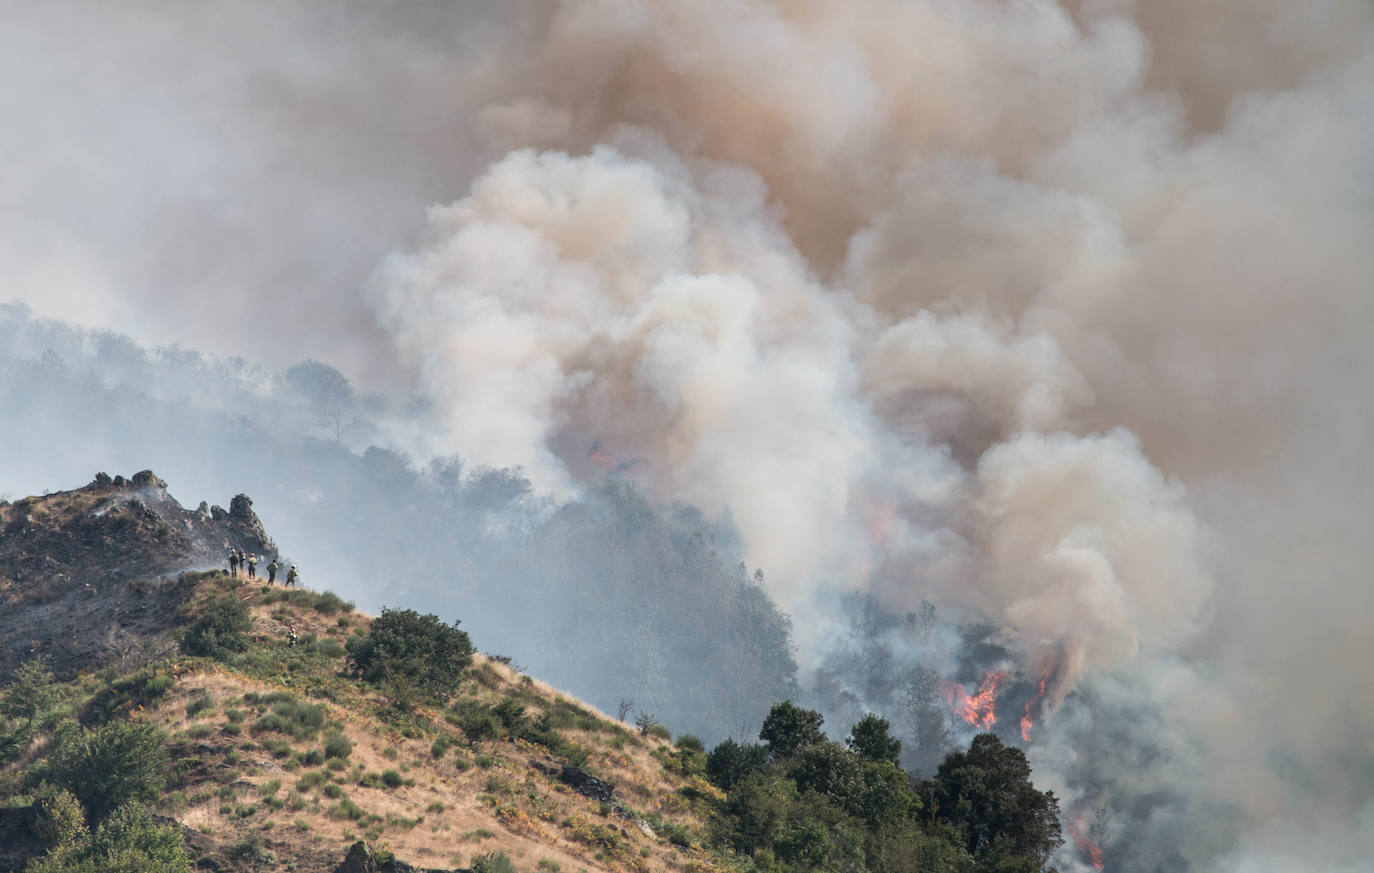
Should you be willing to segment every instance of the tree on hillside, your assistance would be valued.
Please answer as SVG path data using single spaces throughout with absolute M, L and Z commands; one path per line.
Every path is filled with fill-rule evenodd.
M 763 724 L 759 736 L 769 747 L 770 751 L 778 758 L 788 758 L 794 756 L 802 749 L 825 740 L 821 727 L 824 720 L 820 713 L 800 708 L 788 701 L 774 704 Z
M 873 713 L 869 713 L 852 727 L 845 744 L 855 753 L 867 761 L 897 763 L 901 749 L 901 742 L 889 735 L 890 724 L 887 720 Z
M 57 700 L 57 692 L 53 685 L 54 679 L 45 659 L 40 657 L 25 662 L 15 673 L 14 680 L 0 695 L 0 762 L 7 761 L 19 756 L 27 747 L 44 721 L 51 717 L 51 711 Z
M 928 776 L 933 773 L 951 746 L 951 736 L 946 724 L 946 709 L 939 693 L 939 675 L 934 670 L 919 664 L 908 673 L 903 684 L 902 719 L 909 742 L 906 746 L 907 756 L 902 763 L 917 776 Z
M 388 691 L 397 703 L 404 704 L 414 695 L 442 703 L 450 698 L 463 670 L 471 664 L 474 650 L 467 633 L 458 628 L 459 621 L 447 626 L 434 614 L 421 615 L 414 610 L 393 610 L 385 607 L 365 636 L 351 638 L 346 645 L 349 660 L 354 669 L 363 679 Z
M 150 725 L 119 721 L 88 729 L 68 720 L 60 726 L 52 741 L 52 750 L 47 763 L 46 774 L 49 781 L 70 791 L 82 804 L 92 826 L 102 821 L 114 810 L 126 802 L 153 800 L 162 788 L 167 761 L 166 745 L 158 729 Z
M 728 738 L 715 747 L 707 756 L 705 768 L 708 779 L 716 786 L 727 791 L 751 774 L 766 772 L 770 764 L 770 757 L 768 751 L 764 746 L 756 744 L 740 744 Z
M 1039 792 L 1030 782 L 1031 769 L 1022 750 L 1006 746 L 991 732 L 975 736 L 967 752 L 952 752 L 940 766 L 932 783 L 927 783 L 938 815 L 953 824 L 962 835 L 966 850 L 986 869 L 1041 870 L 1062 841 L 1058 801 L 1052 792 Z
M 360 419 L 357 408 L 357 399 L 353 388 L 346 377 L 335 368 L 314 360 L 307 360 L 290 368 L 285 375 L 286 383 L 304 402 L 318 424 L 332 436 L 336 444 L 341 444 L 343 436 L 358 426 Z

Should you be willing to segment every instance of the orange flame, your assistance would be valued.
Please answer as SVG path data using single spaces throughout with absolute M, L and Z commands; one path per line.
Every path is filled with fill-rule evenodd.
M 1050 674 L 1046 669 L 1039 682 L 1038 689 L 1034 698 L 1026 703 L 1024 713 L 1020 720 L 1020 730 L 1023 741 L 1029 743 L 1031 739 L 1031 731 L 1034 726 L 1032 715 L 1032 708 L 1043 697 Z
M 954 713 L 967 723 L 988 730 L 996 724 L 996 694 L 1007 674 L 1003 672 L 987 672 L 983 678 L 975 695 L 970 696 L 960 683 L 948 681 L 940 683 L 941 692 Z
M 1086 815 L 1081 815 L 1068 821 L 1068 831 L 1076 847 L 1085 856 L 1092 867 L 1099 871 L 1104 870 L 1104 855 L 1102 847 L 1089 836 L 1088 820 Z
M 867 526 L 869 536 L 874 546 L 881 548 L 885 546 L 895 526 L 897 505 L 890 503 L 881 503 L 872 507 Z

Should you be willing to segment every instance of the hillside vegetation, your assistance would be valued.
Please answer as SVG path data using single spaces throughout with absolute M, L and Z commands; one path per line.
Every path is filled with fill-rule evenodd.
M 933 781 L 913 781 L 895 765 L 900 746 L 876 716 L 858 724 L 844 745 L 825 740 L 819 715 L 782 701 L 772 707 L 756 745 L 727 741 L 708 752 L 694 736 L 674 734 L 643 711 L 615 720 L 490 656 L 478 654 L 459 624 L 400 608 L 370 618 L 329 592 L 272 587 L 216 569 L 90 588 L 75 579 L 75 595 L 113 604 L 152 601 L 168 614 L 124 658 L 70 665 L 57 677 L 43 652 L 14 669 L 0 695 L 0 870 L 51 873 L 74 871 L 257 871 L 475 870 L 484 873 L 614 871 L 1038 871 L 1059 839 L 1055 798 L 1033 790 L 1023 755 L 986 734 L 946 761 Z M 50 582 L 33 579 L 9 587 L 15 611 L 46 608 Z M 27 517 L 60 521 L 71 497 L 58 495 L 31 503 Z

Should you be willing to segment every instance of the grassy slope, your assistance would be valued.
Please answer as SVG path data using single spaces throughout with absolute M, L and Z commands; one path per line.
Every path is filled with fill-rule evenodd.
M 303 591 L 282 602 L 282 589 L 268 590 L 260 583 L 205 575 L 189 608 L 193 609 L 222 587 L 251 604 L 254 647 L 228 664 L 180 657 L 155 668 L 176 680 L 158 700 L 134 709 L 132 716 L 167 728 L 177 773 L 162 811 L 200 834 L 197 846 L 244 870 L 273 854 L 287 869 L 316 870 L 322 858 L 340 859 L 353 839 L 365 839 L 417 867 L 450 868 L 468 865 L 475 855 L 503 850 L 520 870 L 712 870 L 724 865 L 720 857 L 700 848 L 704 820 L 703 799 L 717 793 L 703 778 L 668 772 L 660 762 L 672 749 L 666 741 L 637 735 L 588 706 L 480 655 L 462 685 L 458 700 L 490 704 L 512 697 L 533 717 L 557 709 L 560 734 L 586 751 L 585 769 L 615 784 L 617 804 L 607 805 L 576 793 L 545 771 L 559 762 L 544 748 L 521 740 L 491 739 L 473 743 L 441 711 L 420 708 L 398 713 L 380 694 L 345 675 L 341 646 L 349 633 L 365 629 L 370 619 Z M 297 736 L 259 728 L 258 720 L 273 711 L 273 695 L 323 707 L 325 730 L 299 729 Z M 347 759 L 315 763 L 309 752 L 322 750 L 330 727 L 339 729 L 354 745 Z M 294 623 L 303 643 L 294 650 L 286 647 L 286 628 Z M 205 707 L 187 715 L 194 701 Z

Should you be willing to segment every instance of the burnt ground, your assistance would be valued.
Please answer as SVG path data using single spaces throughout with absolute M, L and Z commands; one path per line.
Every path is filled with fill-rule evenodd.
M 178 624 L 179 608 L 194 587 L 177 584 L 174 577 L 182 571 L 225 566 L 230 547 L 261 555 L 275 555 L 275 549 L 245 495 L 235 496 L 228 510 L 203 504 L 189 511 L 168 494 L 165 483 L 148 470 L 127 479 L 100 474 L 83 488 L 0 504 L 0 685 L 24 660 L 45 655 L 57 676 L 69 676 L 92 664 L 118 665 L 159 653 L 168 632 Z

